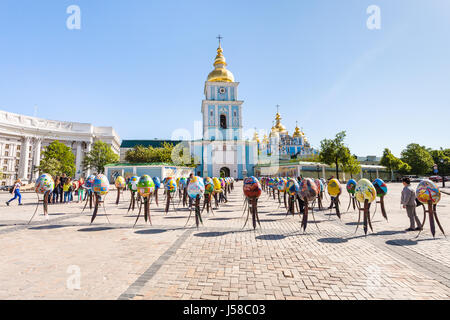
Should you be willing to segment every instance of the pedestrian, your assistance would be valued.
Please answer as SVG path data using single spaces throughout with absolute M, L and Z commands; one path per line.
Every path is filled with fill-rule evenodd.
M 78 193 L 78 203 L 83 201 L 84 188 L 80 185 L 77 191 Z
M 17 179 L 14 184 L 13 189 L 11 193 L 15 194 L 14 195 L 14 197 L 5 203 L 8 207 L 10 203 L 11 202 L 17 198 L 18 198 L 19 205 L 22 205 L 21 200 L 21 195 L 20 190 L 21 184 L 22 184 L 20 179 Z
M 65 173 L 63 173 L 60 178 L 60 201 L 58 202 L 63 203 L 64 189 L 63 191 L 64 185 L 65 185 L 67 181 L 67 177 Z
M 56 175 L 54 188 L 52 194 L 52 203 L 55 204 L 58 202 L 59 193 L 60 187 L 60 177 Z
M 406 177 L 403 177 L 402 180 L 404 187 L 401 194 L 401 203 L 406 210 L 410 221 L 410 227 L 405 231 L 417 231 L 422 230 L 422 226 L 419 219 L 416 214 L 416 203 L 415 198 L 416 200 L 415 192 L 411 186 L 410 178 Z M 417 227 L 414 226 L 417 224 Z
M 66 203 L 70 201 L 69 194 L 69 192 L 71 185 L 70 181 L 68 179 L 64 180 L 66 181 L 63 185 L 64 200 L 63 203 Z

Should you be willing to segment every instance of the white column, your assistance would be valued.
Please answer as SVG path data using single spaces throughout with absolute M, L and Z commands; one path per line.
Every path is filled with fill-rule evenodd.
M 92 147 L 92 143 L 91 142 L 87 142 L 86 148 L 85 152 L 87 153 L 91 151 Z M 91 170 L 89 168 L 86 172 L 86 177 L 87 177 L 92 174 Z
M 203 140 L 202 145 L 203 153 L 202 157 L 203 159 L 202 163 L 203 167 L 203 177 L 208 177 L 208 162 L 207 145 Z
M 377 180 L 379 177 L 379 171 L 380 170 L 376 169 L 376 174 Z
M 38 178 L 39 174 L 38 168 L 40 164 L 41 151 L 42 145 L 42 138 L 38 137 L 39 138 L 35 138 L 33 160 L 34 171 L 32 174 L 33 179 L 31 180 L 35 180 Z M 36 176 L 35 174 L 36 172 Z
M 76 142 L 76 171 L 75 178 L 78 179 L 80 178 L 82 171 L 82 162 L 83 158 L 82 151 L 82 142 Z
M 20 156 L 19 169 L 19 173 L 18 177 L 23 181 L 21 182 L 28 182 L 28 167 L 29 153 L 29 149 L 31 138 L 32 137 L 24 137 L 22 140 Z
M 245 140 L 242 144 L 242 150 L 241 148 L 242 156 L 242 173 L 244 179 L 247 175 L 246 160 L 246 143 Z M 237 150 L 236 151 L 237 153 Z
M 322 169 L 322 173 L 323 179 L 326 179 L 326 173 L 325 166 L 323 166 Z

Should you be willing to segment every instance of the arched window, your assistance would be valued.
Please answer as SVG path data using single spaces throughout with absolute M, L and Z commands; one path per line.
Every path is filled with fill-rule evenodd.
M 227 129 L 227 122 L 226 115 L 222 114 L 221 116 L 220 114 L 220 128 L 223 129 Z

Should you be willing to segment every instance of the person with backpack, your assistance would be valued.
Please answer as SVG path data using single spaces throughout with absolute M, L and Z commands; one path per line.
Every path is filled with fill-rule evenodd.
M 22 205 L 21 200 L 22 196 L 21 198 L 20 188 L 22 184 L 20 179 L 17 179 L 13 187 L 10 192 L 14 194 L 14 197 L 5 203 L 8 207 L 10 203 L 11 202 L 18 198 L 19 205 Z

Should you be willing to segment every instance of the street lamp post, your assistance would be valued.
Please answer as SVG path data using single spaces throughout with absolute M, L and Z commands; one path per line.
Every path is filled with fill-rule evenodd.
M 445 188 L 445 180 L 444 165 L 444 159 L 440 159 L 441 164 L 442 164 L 441 168 L 442 184 L 442 188 Z
M 320 179 L 319 168 L 318 164 L 316 167 L 317 171 L 317 178 Z

